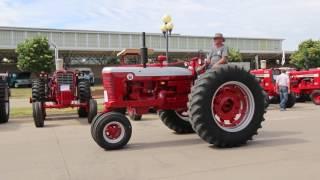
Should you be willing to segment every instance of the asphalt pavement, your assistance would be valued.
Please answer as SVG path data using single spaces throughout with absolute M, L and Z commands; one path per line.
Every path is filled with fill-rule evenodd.
M 320 106 L 316 106 L 310 103 L 301 103 L 286 112 L 280 112 L 276 104 L 269 107 L 263 127 L 257 136 L 245 146 L 228 149 L 219 149 L 204 142 L 196 134 L 182 135 L 177 135 L 162 124 L 157 115 L 145 115 L 142 121 L 136 122 L 131 122 L 133 127 L 133 135 L 127 147 L 121 150 L 111 151 L 105 151 L 95 144 L 90 135 L 90 128 L 85 119 L 78 119 L 76 115 L 49 115 L 44 128 L 35 128 L 31 117 L 15 119 L 10 119 L 9 123 L 0 125 L 0 180 L 101 180 L 144 180 L 148 179 L 158 180 L 231 179 L 287 180 L 320 179 L 319 171 L 320 163 Z

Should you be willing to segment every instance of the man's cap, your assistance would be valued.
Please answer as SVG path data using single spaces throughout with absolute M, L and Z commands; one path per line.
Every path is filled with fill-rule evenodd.
M 223 39 L 224 42 L 225 40 L 225 39 L 222 33 L 216 33 L 214 37 L 212 38 L 215 39 Z

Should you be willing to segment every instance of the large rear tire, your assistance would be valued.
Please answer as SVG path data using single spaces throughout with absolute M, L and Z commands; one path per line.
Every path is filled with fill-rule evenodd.
M 78 84 L 78 96 L 80 103 L 87 103 L 89 106 L 89 102 L 91 98 L 91 94 L 90 83 L 86 80 L 81 80 Z M 88 117 L 88 109 L 85 107 L 80 107 L 78 110 L 78 115 L 81 119 L 82 118 Z
M 37 79 L 39 80 L 34 80 L 32 83 L 32 101 L 35 102 L 44 102 L 46 98 L 46 84 L 45 84 L 46 82 L 42 79 Z
M 44 114 L 42 104 L 41 102 L 33 102 L 32 104 L 33 112 L 33 116 L 35 125 L 37 128 L 41 128 L 44 127 Z
M 170 129 L 174 131 L 178 134 L 181 134 L 194 133 L 194 131 L 189 121 L 181 118 L 182 117 L 178 115 L 176 111 L 170 110 L 163 110 L 158 112 L 160 113 L 159 114 L 160 118 L 165 125 Z
M 108 112 L 110 113 L 105 113 L 97 116 L 92 125 L 91 132 L 93 138 L 98 145 L 102 148 L 106 150 L 111 150 L 123 148 L 128 142 L 130 140 L 132 132 L 132 128 L 129 120 L 123 114 L 115 112 Z
M 10 110 L 9 93 L 9 88 L 7 82 L 3 80 L 0 80 L 0 123 L 7 123 L 9 119 Z
M 265 107 L 263 91 L 254 76 L 236 66 L 228 65 L 221 65 L 219 68 L 210 70 L 200 77 L 192 88 L 189 103 L 190 121 L 194 130 L 203 140 L 218 147 L 236 147 L 244 144 L 249 140 L 251 140 L 253 136 L 257 134 L 258 129 L 261 128 L 261 124 L 264 119 Z
M 88 119 L 88 123 L 90 124 L 95 116 L 97 115 L 97 101 L 93 99 L 92 98 L 89 102 L 89 106 Z
M 320 105 L 320 90 L 317 90 L 313 91 L 311 95 L 310 96 L 310 97 L 315 105 Z
M 291 108 L 295 105 L 296 101 L 296 96 L 294 94 L 290 93 L 289 95 L 288 93 L 288 99 L 286 105 L 287 108 Z

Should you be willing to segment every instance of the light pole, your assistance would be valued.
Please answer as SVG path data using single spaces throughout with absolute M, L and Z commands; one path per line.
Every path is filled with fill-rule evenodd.
M 162 18 L 163 23 L 165 23 L 161 26 L 161 30 L 166 40 L 166 56 L 167 62 L 169 62 L 169 58 L 168 54 L 169 48 L 169 36 L 170 36 L 172 31 L 174 27 L 173 22 L 172 24 L 172 19 L 170 15 L 164 15 Z

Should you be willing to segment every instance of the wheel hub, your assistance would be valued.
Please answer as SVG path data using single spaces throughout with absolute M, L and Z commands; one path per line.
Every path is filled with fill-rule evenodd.
M 220 86 L 213 97 L 212 102 L 211 108 L 213 117 L 216 123 L 223 129 L 228 131 L 232 131 L 238 128 L 247 121 L 251 122 L 251 117 L 248 116 L 254 108 L 254 103 L 253 96 L 251 92 L 244 84 L 237 82 L 229 82 Z M 240 127 L 243 128 L 245 127 Z
M 108 124 L 105 129 L 105 133 L 106 137 L 112 140 L 115 140 L 119 138 L 121 134 L 122 130 L 120 126 L 119 125 L 115 123 L 110 123 L 112 124 Z

